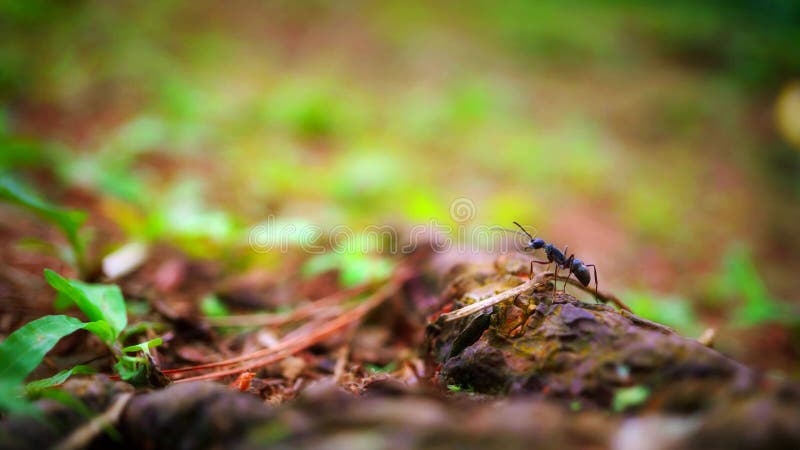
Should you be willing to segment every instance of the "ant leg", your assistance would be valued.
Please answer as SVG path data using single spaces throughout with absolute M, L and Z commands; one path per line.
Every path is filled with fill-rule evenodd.
M 598 295 L 599 290 L 598 287 L 598 281 L 596 267 L 594 264 L 585 264 L 585 266 L 590 267 L 592 267 L 594 272 L 595 290 L 595 298 L 596 302 L 599 302 Z
M 548 261 L 543 261 L 535 260 L 531 260 L 530 264 L 530 268 L 529 279 L 532 279 L 533 277 L 533 264 L 536 263 L 541 264 L 545 264 L 549 265 L 551 263 Z
M 557 289 L 556 291 L 559 266 L 556 262 L 555 269 L 553 283 L 553 300 L 555 303 L 556 299 L 556 295 Z
M 565 264 L 568 269 L 568 274 L 567 278 L 564 283 L 564 292 L 566 292 L 566 287 L 572 273 L 573 273 L 572 268 L 572 264 L 575 258 L 574 254 L 568 258 Z
M 568 270 L 568 279 L 571 274 L 571 266 L 569 262 L 570 261 L 565 261 L 565 266 Z M 568 251 L 568 245 L 565 245 L 565 247 L 563 251 L 562 250 L 562 254 L 566 256 Z M 566 280 L 565 282 L 563 292 L 566 293 Z M 553 281 L 557 281 L 557 277 L 556 276 L 556 280 Z

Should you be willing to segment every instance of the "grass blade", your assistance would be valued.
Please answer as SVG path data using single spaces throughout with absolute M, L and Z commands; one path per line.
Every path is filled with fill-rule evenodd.
M 8 174 L 0 174 L 0 200 L 4 200 L 22 207 L 37 215 L 43 219 L 59 227 L 69 242 L 73 250 L 79 270 L 84 271 L 84 245 L 79 233 L 79 229 L 86 219 L 86 214 L 81 211 L 61 208 L 46 201 L 37 194 L 30 188 Z
M 118 285 L 89 284 L 76 280 L 70 280 L 49 269 L 45 269 L 44 275 L 49 284 L 63 296 L 67 297 L 77 304 L 77 305 L 91 321 L 106 321 L 113 331 L 113 341 L 127 325 L 127 314 L 124 299 Z
M 82 365 L 78 365 L 69 369 L 65 369 L 50 377 L 34 381 L 26 384 L 25 391 L 27 395 L 35 395 L 48 388 L 62 384 L 72 375 L 89 374 L 95 373 L 94 369 L 88 366 Z
M 28 375 L 34 369 L 39 365 L 47 352 L 63 337 L 85 327 L 84 323 L 77 319 L 61 315 L 52 315 L 43 317 L 28 323 L 8 336 L 0 345 L 0 384 L 13 386 L 21 383 Z

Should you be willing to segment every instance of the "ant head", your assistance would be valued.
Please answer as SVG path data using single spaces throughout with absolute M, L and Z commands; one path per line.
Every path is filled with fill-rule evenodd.
M 546 243 L 543 239 L 539 238 L 535 238 L 535 236 L 531 234 L 517 222 L 513 222 L 516 226 L 522 230 L 530 239 L 528 244 L 528 248 L 536 249 L 540 249 L 544 247 Z

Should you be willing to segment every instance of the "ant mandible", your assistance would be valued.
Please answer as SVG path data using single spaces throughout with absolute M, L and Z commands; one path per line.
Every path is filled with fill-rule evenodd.
M 529 243 L 524 250 L 529 250 L 544 249 L 548 261 L 532 260 L 530 270 L 531 277 L 533 273 L 533 264 L 535 263 L 548 265 L 552 263 L 556 265 L 553 293 L 555 299 L 557 277 L 559 268 L 568 269 L 568 276 L 564 283 L 564 290 L 566 290 L 566 284 L 573 273 L 583 286 L 588 286 L 592 278 L 590 273 L 588 267 L 592 267 L 594 272 L 595 290 L 595 297 L 597 300 L 598 284 L 596 266 L 593 264 L 585 264 L 573 254 L 568 257 L 565 256 L 568 250 L 568 246 L 562 251 L 550 243 L 546 243 L 543 239 L 534 237 L 518 223 L 512 222 L 523 231 L 530 239 Z

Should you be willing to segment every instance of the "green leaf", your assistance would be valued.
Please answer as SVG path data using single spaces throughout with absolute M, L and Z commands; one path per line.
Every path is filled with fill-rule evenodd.
M 622 300 L 635 311 L 638 316 L 672 327 L 686 335 L 696 335 L 703 329 L 690 301 L 684 298 L 672 295 L 664 295 L 646 291 L 634 291 L 623 292 Z
M 347 255 L 341 268 L 340 279 L 341 284 L 346 287 L 350 287 L 371 281 L 385 280 L 390 276 L 394 267 L 393 263 L 387 259 L 361 255 Z
M 163 344 L 163 340 L 159 337 L 142 343 L 126 347 L 122 351 L 126 353 L 136 352 L 140 351 L 149 352 L 149 349 Z
M 397 362 L 393 361 L 383 366 L 372 364 L 365 364 L 365 368 L 372 373 L 391 373 L 397 369 Z
M 40 410 L 34 406 L 31 402 L 20 395 L 19 389 L 11 386 L 0 385 L 0 412 L 4 411 L 13 414 L 28 415 L 43 419 L 43 416 Z M 0 444 L 2 444 L 2 440 L 0 440 Z
M 22 381 L 40 364 L 46 353 L 52 349 L 60 339 L 88 325 L 75 318 L 61 315 L 49 315 L 28 323 L 11 334 L 0 345 L 0 411 L 4 411 L 41 417 L 41 412 L 22 396 Z M 59 378 L 65 376 L 63 372 L 45 380 L 41 380 L 31 383 L 33 391 L 47 384 L 51 379 L 55 385 Z M 82 365 L 70 370 L 83 371 Z
M 301 270 L 304 277 L 311 277 L 337 268 L 340 272 L 340 281 L 343 286 L 352 287 L 366 282 L 383 280 L 390 276 L 394 267 L 393 263 L 387 259 L 360 253 L 327 253 L 319 255 L 314 255 L 305 262 Z
M 84 328 L 86 324 L 77 319 L 61 315 L 52 315 L 43 317 L 28 323 L 8 336 L 0 345 L 0 385 L 7 385 L 14 386 L 22 382 L 32 370 L 38 366 L 47 352 L 62 338 L 80 329 Z
M 83 269 L 84 244 L 79 235 L 79 229 L 86 219 L 86 212 L 61 208 L 48 202 L 42 198 L 30 188 L 8 174 L 0 174 L 0 200 L 4 200 L 22 207 L 30 211 L 45 220 L 59 227 L 69 242 L 79 263 L 79 269 Z
M 130 337 L 150 330 L 155 331 L 162 331 L 166 328 L 165 324 L 159 322 L 141 321 L 127 327 L 119 336 L 118 339 L 119 342 L 124 342 Z
M 82 365 L 78 365 L 69 369 L 65 369 L 50 377 L 34 381 L 26 384 L 25 391 L 27 395 L 35 395 L 48 388 L 62 384 L 72 375 L 89 374 L 95 373 L 94 369 L 88 366 Z
M 0 124 L 0 146 L 3 150 L 0 153 L 0 169 L 11 169 L 21 167 L 41 166 L 47 163 L 47 159 L 44 153 L 44 148 L 40 143 L 13 136 L 6 135 Z
M 72 300 L 91 321 L 104 321 L 111 327 L 113 338 L 109 342 L 113 342 L 127 325 L 127 316 L 124 299 L 118 285 L 89 284 L 76 280 L 68 280 L 52 270 L 45 269 L 44 274 L 49 284 L 60 293 Z M 90 331 L 95 332 L 95 328 Z
M 340 269 L 342 256 L 337 253 L 325 253 L 323 254 L 313 255 L 304 262 L 300 272 L 304 278 L 309 278 L 331 270 Z
M 60 257 L 61 255 L 60 251 L 54 243 L 41 239 L 30 237 L 19 239 L 14 246 L 21 250 L 56 257 Z
M 201 310 L 204 316 L 209 317 L 221 317 L 228 316 L 230 313 L 227 307 L 219 298 L 219 297 L 213 294 L 209 294 L 202 299 L 201 304 Z
M 54 309 L 59 312 L 63 311 L 71 307 L 74 303 L 71 298 L 67 295 L 63 293 L 59 292 L 56 297 L 53 303 Z
M 149 365 L 147 359 L 143 358 L 123 356 L 114 366 L 115 371 L 118 373 L 121 379 L 135 386 L 142 386 L 146 385 Z
M 622 412 L 629 408 L 641 405 L 647 400 L 650 394 L 650 390 L 646 386 L 640 385 L 630 387 L 620 388 L 615 391 L 612 403 L 613 410 L 617 412 Z
M 740 325 L 751 326 L 763 323 L 785 321 L 793 315 L 788 314 L 784 305 L 771 297 L 764 282 L 757 269 L 750 253 L 747 248 L 742 245 L 735 245 L 725 253 L 723 261 L 723 279 L 730 292 L 743 298 L 745 302 L 734 310 L 734 323 Z
M 84 328 L 88 331 L 96 335 L 106 345 L 113 350 L 114 350 L 117 339 L 114 331 L 106 321 L 102 320 L 86 323 Z

